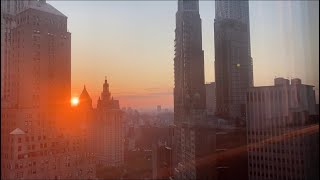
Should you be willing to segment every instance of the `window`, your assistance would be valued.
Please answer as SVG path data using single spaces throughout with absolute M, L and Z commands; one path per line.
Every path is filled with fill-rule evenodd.
M 16 174 L 16 178 L 20 178 L 18 179 L 23 178 L 23 172 L 17 172 Z

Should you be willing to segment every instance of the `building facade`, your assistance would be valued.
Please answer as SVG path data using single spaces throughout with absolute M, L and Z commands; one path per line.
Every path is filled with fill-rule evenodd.
M 85 150 L 85 143 L 82 135 L 77 133 L 79 128 L 72 118 L 72 112 L 70 108 L 71 74 L 71 35 L 67 28 L 67 17 L 49 4 L 44 1 L 1 1 L 2 31 L 2 49 L 4 53 L 1 57 L 1 79 L 1 150 L 1 179 L 95 179 L 95 168 L 92 160 Z
M 38 107 L 50 109 L 54 108 L 56 110 L 57 108 L 64 109 L 69 105 L 70 98 L 71 86 L 71 35 L 67 29 L 67 17 L 47 3 L 40 1 L 33 2 L 32 4 L 15 14 L 4 14 L 4 22 L 9 25 L 4 32 L 5 40 L 4 57 L 3 62 L 4 66 L 3 77 L 3 85 L 2 104 L 9 108 L 38 108 Z
M 212 83 L 205 84 L 206 90 L 206 103 L 207 115 L 214 115 L 216 111 L 216 86 L 215 82 L 210 82 Z
M 274 86 L 258 87 L 250 88 L 247 94 L 247 112 L 248 116 L 247 125 L 248 149 L 249 165 L 249 179 L 316 179 L 320 178 L 318 170 L 319 166 L 319 130 L 319 124 L 310 120 L 310 116 L 316 114 L 315 105 L 315 94 L 313 86 L 302 84 L 300 79 L 292 79 L 291 82 L 287 79 L 281 78 L 276 78 Z
M 123 114 L 120 108 L 118 100 L 114 100 L 109 90 L 109 85 L 106 79 L 103 85 L 103 90 L 97 104 L 97 108 L 95 112 L 94 118 L 90 126 L 91 135 L 91 147 L 93 147 L 91 152 L 94 154 L 95 158 L 97 164 L 104 166 L 108 166 L 119 167 L 124 165 L 124 131 Z
M 232 126 L 226 127 L 219 127 L 215 126 L 216 128 L 216 141 L 215 145 L 216 167 L 215 171 L 216 173 L 215 180 L 232 180 L 236 178 L 239 179 L 248 179 L 248 155 L 246 149 L 247 140 L 246 135 L 246 127 L 236 127 Z
M 249 1 L 216 1 L 216 15 L 214 25 L 215 53 L 215 69 L 216 87 L 217 97 L 216 114 L 221 117 L 233 119 L 241 119 L 245 120 L 245 97 L 247 89 L 253 86 L 253 69 L 250 48 L 249 7 Z
M 204 53 L 202 49 L 202 39 L 201 20 L 199 12 L 199 1 L 192 1 L 178 0 L 178 10 L 176 14 L 175 45 L 174 72 L 174 136 L 173 155 L 174 179 L 195 179 L 212 178 L 212 169 L 209 164 L 204 165 L 200 163 L 201 159 L 210 153 L 212 149 L 211 138 L 208 134 L 210 132 L 206 127 L 206 98 L 204 78 Z

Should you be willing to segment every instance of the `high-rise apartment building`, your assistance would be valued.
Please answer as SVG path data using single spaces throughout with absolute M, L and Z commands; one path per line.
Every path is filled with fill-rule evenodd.
M 206 90 L 206 103 L 207 115 L 214 115 L 216 110 L 216 86 L 215 82 L 210 82 L 212 83 L 205 84 Z
M 216 114 L 222 117 L 234 119 L 245 119 L 245 95 L 248 88 L 253 86 L 253 69 L 250 48 L 250 37 L 249 14 L 249 1 L 216 1 L 216 14 L 214 26 L 215 46 L 215 69 L 216 87 L 217 97 Z
M 29 108 L 31 107 L 45 109 L 64 109 L 69 106 L 71 87 L 71 35 L 67 30 L 67 17 L 46 2 L 42 1 L 31 1 L 23 10 L 19 11 L 15 14 L 4 14 L 4 23 L 8 24 L 4 32 L 4 59 L 2 59 L 4 65 L 3 70 L 3 85 L 2 104 L 12 108 Z M 23 1 L 17 1 L 17 6 Z M 7 1 L 9 6 L 11 1 Z
M 204 53 L 202 49 L 202 39 L 201 20 L 199 12 L 199 1 L 194 1 L 178 0 L 178 10 L 176 14 L 175 45 L 174 72 L 174 126 L 175 124 L 174 134 L 175 142 L 173 147 L 174 155 L 173 163 L 175 168 L 174 175 L 175 179 L 198 179 L 209 178 L 212 171 L 209 166 L 199 166 L 199 160 L 212 151 L 210 143 L 211 137 L 207 133 L 211 132 L 206 128 L 206 97 L 204 79 Z
M 275 86 L 267 86 L 250 88 L 247 94 L 247 127 L 249 167 L 249 179 L 255 180 L 260 179 L 319 179 L 319 124 L 312 121 L 309 116 L 316 114 L 315 105 L 315 94 L 313 86 L 302 84 L 300 79 L 291 79 L 291 85 L 288 79 L 280 78 L 275 78 Z
M 109 166 L 118 167 L 124 165 L 124 125 L 123 121 L 122 112 L 120 109 L 119 102 L 118 100 L 114 100 L 109 90 L 109 85 L 106 79 L 103 85 L 103 90 L 97 104 L 97 109 L 95 109 L 95 113 L 94 118 L 90 125 L 91 137 L 90 141 L 91 143 L 92 151 L 98 164 L 105 166 Z
M 83 141 L 83 136 L 73 133 L 78 129 L 77 124 L 66 124 L 72 121 L 70 107 L 71 73 L 71 35 L 67 29 L 67 17 L 49 4 L 44 1 L 32 1 L 1 1 L 2 24 L 1 28 L 2 42 L 1 66 L 1 76 L 2 80 L 1 89 L 1 173 L 1 179 L 68 179 L 95 178 L 95 170 L 93 164 L 91 164 L 85 151 L 85 145 Z

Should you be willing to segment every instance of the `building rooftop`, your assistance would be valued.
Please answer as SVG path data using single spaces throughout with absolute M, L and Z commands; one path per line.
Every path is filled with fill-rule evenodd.
M 86 86 L 84 86 L 83 90 L 80 96 L 80 100 L 91 100 L 91 98 L 89 94 L 86 89 Z
M 9 134 L 14 135 L 23 135 L 26 133 L 19 128 L 17 128 L 14 130 Z
M 38 1 L 34 1 L 33 3 L 28 6 L 28 8 L 24 9 L 24 11 L 29 9 L 33 9 L 52 14 L 64 17 L 68 17 L 66 16 L 58 10 L 51 5 L 45 2 Z

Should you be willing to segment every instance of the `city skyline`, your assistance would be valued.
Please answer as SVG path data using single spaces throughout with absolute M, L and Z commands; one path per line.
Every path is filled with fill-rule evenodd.
M 177 2 L 173 1 L 153 2 L 114 2 L 110 1 L 88 2 L 66 2 L 48 1 L 53 5 L 68 16 L 68 28 L 72 33 L 72 96 L 79 96 L 85 84 L 95 107 L 99 94 L 100 85 L 102 81 L 101 77 L 106 75 L 112 84 L 112 91 L 115 97 L 120 100 L 122 107 L 127 106 L 139 108 L 154 108 L 158 104 L 169 108 L 173 108 L 173 64 L 174 18 Z M 318 36 L 317 21 L 312 20 L 318 15 L 317 2 L 259 2 L 251 1 L 250 5 L 251 53 L 253 58 L 254 84 L 258 86 L 272 84 L 274 77 L 300 78 L 307 84 L 316 85 L 317 102 L 319 93 L 318 46 L 318 38 L 310 38 Z M 202 30 L 205 65 L 205 82 L 214 81 L 214 59 L 213 24 L 215 16 L 214 1 L 200 1 L 200 15 L 203 20 L 203 26 Z M 315 23 L 307 23 L 306 8 L 316 8 L 308 11 L 315 14 L 309 20 Z M 303 58 L 303 54 L 309 54 L 311 50 L 312 57 Z M 287 35 L 284 27 L 292 27 Z M 269 14 L 273 8 L 278 8 L 273 14 Z M 281 47 L 286 45 L 287 45 L 286 53 Z M 264 71 L 265 67 L 271 68 L 268 72 Z M 95 47 L 87 45 L 95 42 Z M 305 48 L 298 47 L 303 43 Z M 157 24 L 152 20 L 157 18 Z M 86 73 L 85 77 L 79 76 Z M 88 12 L 83 14 L 84 9 Z M 295 24 L 291 22 L 296 19 Z M 312 46 L 306 43 L 313 43 Z M 266 22 L 261 25 L 261 21 Z M 303 33 L 308 31 L 312 33 Z M 127 78 L 128 74 L 131 80 Z
M 288 179 L 315 180 L 319 178 L 319 83 L 319 22 L 319 2 L 264 1 L 204 0 L 146 1 L 129 2 L 125 1 L 63 2 L 40 0 L 1 0 L 1 175 L 1 179 L 122 179 L 210 180 L 257 179 Z

